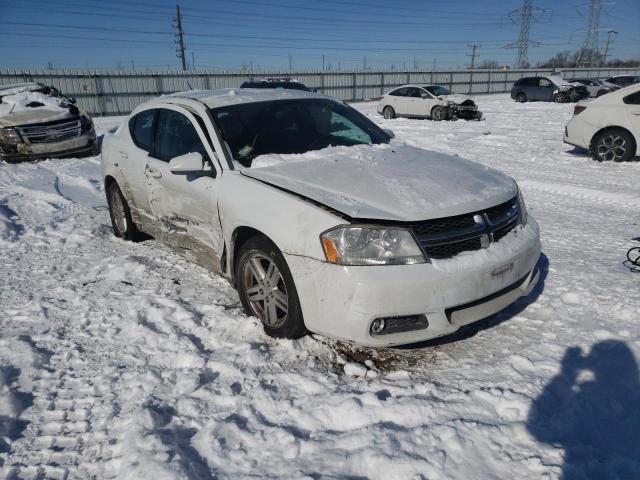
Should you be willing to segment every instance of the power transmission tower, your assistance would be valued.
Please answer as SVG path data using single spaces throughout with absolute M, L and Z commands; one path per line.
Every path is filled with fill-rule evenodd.
M 175 36 L 176 50 L 177 56 L 181 61 L 182 70 L 185 71 L 187 70 L 186 65 L 185 51 L 184 38 L 184 33 L 182 25 L 182 17 L 180 11 L 179 5 L 176 5 L 176 15 L 173 25 L 176 31 Z
M 466 55 L 471 57 L 470 68 L 472 71 L 475 67 L 477 55 L 477 49 L 480 48 L 480 45 L 474 44 L 473 45 L 469 45 L 467 46 L 472 47 L 472 52 L 469 56 L 469 54 Z
M 602 66 L 605 66 L 606 64 L 607 59 L 611 43 L 612 43 L 612 38 L 613 36 L 618 34 L 618 32 L 613 30 L 610 30 L 606 33 L 608 34 L 605 48 L 602 60 Z
M 534 41 L 529 39 L 531 23 L 540 21 L 545 14 L 550 12 L 550 10 L 538 8 L 534 8 L 533 4 L 533 0 L 523 0 L 523 6 L 519 9 L 509 12 L 508 17 L 515 23 L 519 17 L 520 31 L 518 40 L 507 45 L 506 48 L 517 49 L 516 67 L 522 69 L 528 67 L 528 47 L 541 46 L 540 42 Z
M 598 59 L 599 47 L 600 18 L 604 6 L 613 5 L 612 3 L 606 3 L 601 0 L 591 0 L 589 5 L 587 25 L 584 42 L 583 41 L 582 51 L 581 66 L 595 66 Z M 609 36 L 607 41 L 609 41 L 611 37 Z

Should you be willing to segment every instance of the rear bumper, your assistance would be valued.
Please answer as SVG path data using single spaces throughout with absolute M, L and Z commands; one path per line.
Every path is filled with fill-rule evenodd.
M 367 346 L 387 346 L 409 344 L 451 334 L 464 325 L 483 319 L 503 309 L 533 289 L 540 276 L 536 268 L 541 249 L 537 224 L 531 219 L 525 228 L 515 230 L 505 238 L 509 242 L 493 244 L 486 249 L 467 254 L 462 254 L 447 260 L 415 265 L 352 267 L 338 266 L 299 256 L 285 255 L 296 284 L 307 329 L 314 332 Z M 371 333 L 372 322 L 378 318 L 395 319 L 426 315 L 428 327 L 414 330 L 375 335 Z

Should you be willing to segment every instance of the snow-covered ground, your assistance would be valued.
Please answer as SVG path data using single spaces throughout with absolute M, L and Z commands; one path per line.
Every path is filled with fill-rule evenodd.
M 496 167 L 517 178 L 543 234 L 542 282 L 534 292 L 502 313 L 447 339 L 403 349 L 373 350 L 355 348 L 315 336 L 296 341 L 270 339 L 256 320 L 241 313 L 236 292 L 225 282 L 153 241 L 131 244 L 112 237 L 97 158 L 53 160 L 0 167 L 0 478 L 133 479 L 287 478 L 482 479 L 640 479 L 640 384 L 636 360 L 640 355 L 640 276 L 621 265 L 626 251 L 640 234 L 639 164 L 597 163 L 562 143 L 562 132 L 573 106 L 542 103 L 520 105 L 501 95 L 477 98 L 487 121 L 384 120 L 375 113 L 375 104 L 361 104 L 356 107 L 409 144 L 455 154 Z M 99 133 L 118 123 L 119 119 L 96 119 Z

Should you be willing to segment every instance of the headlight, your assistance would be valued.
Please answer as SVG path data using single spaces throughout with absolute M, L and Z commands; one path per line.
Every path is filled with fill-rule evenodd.
M 321 240 L 325 255 L 328 262 L 341 265 L 396 265 L 424 263 L 426 259 L 411 233 L 407 230 L 392 228 L 369 226 L 342 226 L 321 234 Z
M 0 141 L 9 144 L 14 144 L 23 143 L 20 136 L 16 129 L 12 128 L 0 128 Z
M 528 216 L 524 199 L 521 191 L 518 186 L 517 192 L 520 215 L 520 221 L 522 226 L 525 226 L 527 224 Z

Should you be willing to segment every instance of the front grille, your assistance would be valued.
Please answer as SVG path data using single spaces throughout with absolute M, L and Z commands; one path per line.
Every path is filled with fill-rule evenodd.
M 519 222 L 520 215 L 517 197 L 488 209 L 463 215 L 425 221 L 410 225 L 410 228 L 428 257 L 432 259 L 441 259 L 450 258 L 462 252 L 478 250 L 487 246 L 492 242 L 497 242 L 509 233 Z
M 18 131 L 25 142 L 30 144 L 51 143 L 62 141 L 81 136 L 82 127 L 79 117 L 71 120 L 67 119 L 56 121 L 18 127 Z

